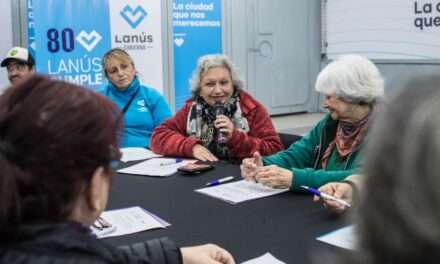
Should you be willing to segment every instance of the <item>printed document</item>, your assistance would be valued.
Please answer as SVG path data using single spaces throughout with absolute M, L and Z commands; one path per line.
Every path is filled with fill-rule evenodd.
M 169 176 L 177 172 L 177 169 L 185 164 L 191 161 L 183 161 L 179 159 L 167 158 L 153 158 L 148 160 L 141 162 L 135 165 L 118 170 L 117 172 L 120 173 L 139 175 L 153 176 L 164 177 Z
M 151 213 L 146 210 L 139 207 L 131 207 L 129 208 L 106 211 L 101 214 L 100 218 L 105 220 L 105 222 L 110 224 L 109 226 L 99 229 L 94 226 L 100 226 L 101 223 L 97 223 L 98 219 L 95 223 L 91 228 L 98 238 L 102 238 L 118 236 L 159 228 L 164 228 L 170 225 L 170 224 Z
M 123 162 L 134 161 L 158 157 L 162 157 L 162 155 L 157 154 L 145 148 L 137 147 L 128 147 L 126 148 L 121 148 L 120 150 L 122 154 L 121 161 Z
M 355 233 L 355 229 L 353 225 L 352 225 L 345 227 L 316 238 L 318 240 L 335 246 L 351 250 L 355 250 L 356 249 L 357 239 Z
M 274 195 L 288 191 L 288 189 L 277 189 L 262 185 L 262 184 L 249 181 L 243 180 L 219 185 L 212 187 L 208 187 L 195 190 L 196 191 L 225 201 L 229 203 L 234 204 L 250 200 L 266 197 Z
M 240 263 L 242 264 L 284 264 L 286 263 L 279 260 L 269 253 L 267 253 L 259 257 Z

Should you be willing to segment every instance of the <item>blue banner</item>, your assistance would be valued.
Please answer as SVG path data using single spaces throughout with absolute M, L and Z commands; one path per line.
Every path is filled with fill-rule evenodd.
M 221 7 L 221 0 L 202 0 L 198 1 L 186 0 L 173 0 L 173 25 L 174 33 L 173 37 L 174 45 L 174 64 L 175 86 L 175 104 L 176 110 L 182 107 L 184 103 L 191 95 L 189 84 L 189 80 L 196 65 L 198 58 L 203 55 L 217 53 L 222 53 Z
M 28 0 L 27 3 L 27 11 L 28 31 L 28 49 L 31 54 L 35 57 L 35 32 L 34 25 L 35 27 L 34 19 L 34 15 L 33 0 Z
M 31 10 L 33 11 L 33 26 L 34 34 L 28 35 L 35 38 L 34 46 L 36 50 L 36 68 L 38 72 L 52 75 L 60 79 L 87 86 L 94 89 L 102 85 L 104 78 L 101 63 L 101 58 L 105 52 L 111 49 L 110 27 L 109 8 L 108 1 L 98 0 L 89 0 L 85 1 L 71 0 L 58 1 L 52 0 L 33 0 L 33 5 Z M 31 25 L 29 21 L 29 29 Z

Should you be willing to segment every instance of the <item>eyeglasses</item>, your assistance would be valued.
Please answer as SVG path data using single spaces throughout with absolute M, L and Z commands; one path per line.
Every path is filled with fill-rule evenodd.
M 112 160 L 110 162 L 110 168 L 115 171 L 119 166 L 120 159 L 122 154 L 121 153 L 119 149 L 112 145 L 110 147 L 109 145 L 110 156 Z
M 112 224 L 111 224 L 104 219 L 105 218 L 99 217 L 95 220 L 95 221 L 92 226 L 97 229 L 101 231 L 105 229 L 113 227 L 112 226 Z
M 7 65 L 6 68 L 8 72 L 11 72 L 15 70 L 16 71 L 24 71 L 29 66 L 23 63 L 11 63 Z
M 103 218 L 102 217 L 98 217 L 92 225 L 92 229 L 94 233 L 98 238 L 103 237 L 107 235 L 116 231 L 116 226 L 111 224 Z
M 110 166 L 112 170 L 116 171 L 118 169 L 119 165 L 119 160 L 114 160 L 110 162 Z

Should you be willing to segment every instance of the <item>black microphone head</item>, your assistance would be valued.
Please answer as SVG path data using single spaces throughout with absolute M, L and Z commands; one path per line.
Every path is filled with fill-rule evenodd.
M 223 103 L 218 102 L 213 106 L 214 108 L 214 113 L 216 117 L 225 113 L 225 108 Z M 217 138 L 218 143 L 223 144 L 225 144 L 227 141 L 226 135 L 222 132 L 218 131 Z
M 224 105 L 221 103 L 216 103 L 214 106 L 214 112 L 216 116 L 221 115 L 223 115 L 225 111 L 224 110 Z

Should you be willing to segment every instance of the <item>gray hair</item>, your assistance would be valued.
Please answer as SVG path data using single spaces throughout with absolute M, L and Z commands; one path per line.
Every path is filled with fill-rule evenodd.
M 234 91 L 239 91 L 243 88 L 244 84 L 243 80 L 239 76 L 237 67 L 233 64 L 231 60 L 228 56 L 221 54 L 211 54 L 203 56 L 198 59 L 197 67 L 194 71 L 192 77 L 190 81 L 190 85 L 193 97 L 193 98 L 200 93 L 201 87 L 201 81 L 204 75 L 209 69 L 217 67 L 222 67 L 226 69 L 230 72 L 231 78 L 233 83 Z
M 327 65 L 320 73 L 317 78 L 315 86 L 315 90 L 326 95 L 335 95 L 348 102 L 373 104 L 384 95 L 384 81 L 377 67 L 367 58 L 357 55 L 344 55 Z

